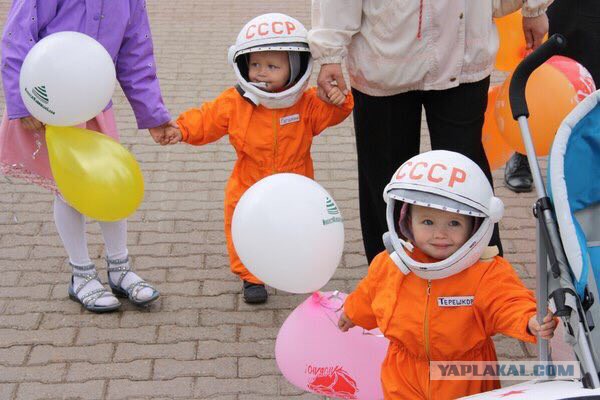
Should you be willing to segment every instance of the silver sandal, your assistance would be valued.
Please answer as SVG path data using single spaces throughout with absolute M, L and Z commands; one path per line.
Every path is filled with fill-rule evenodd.
M 96 305 L 97 299 L 108 297 L 116 297 L 104 287 L 90 291 L 80 298 L 78 295 L 85 286 L 91 281 L 96 280 L 102 284 L 96 271 L 92 273 L 86 271 L 94 270 L 96 265 L 92 264 L 85 266 L 76 266 L 70 263 L 69 263 L 73 270 L 71 281 L 71 283 L 68 288 L 68 294 L 70 299 L 81 304 L 86 310 L 97 313 L 103 313 L 117 310 L 122 305 L 118 300 L 116 304 L 104 306 L 100 305 Z M 84 282 L 80 284 L 77 288 L 74 288 L 74 277 L 84 278 Z
M 131 303 L 140 307 L 146 306 L 160 297 L 160 293 L 151 285 L 143 280 L 138 281 L 128 286 L 126 289 L 122 288 L 121 284 L 126 275 L 131 272 L 131 268 L 128 263 L 129 257 L 118 260 L 111 260 L 107 258 L 108 282 L 113 294 L 118 297 L 124 298 L 128 298 Z M 152 296 L 149 299 L 141 300 L 137 299 L 138 292 L 144 288 L 149 288 L 153 290 Z M 118 280 L 116 284 L 113 283 L 110 277 L 110 272 L 121 272 Z

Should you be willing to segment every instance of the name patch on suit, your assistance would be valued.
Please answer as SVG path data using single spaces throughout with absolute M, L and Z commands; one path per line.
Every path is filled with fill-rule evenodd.
M 474 300 L 474 296 L 456 296 L 452 297 L 438 297 L 438 307 L 457 307 L 472 306 Z
M 282 126 L 291 123 L 297 122 L 301 119 L 300 118 L 299 114 L 293 114 L 295 115 L 291 115 L 280 118 L 280 125 Z

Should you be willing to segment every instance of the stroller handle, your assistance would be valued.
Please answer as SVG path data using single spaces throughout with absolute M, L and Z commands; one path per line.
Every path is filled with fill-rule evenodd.
M 532 72 L 546 61 L 555 55 L 561 54 L 566 46 L 566 41 L 565 37 L 559 34 L 553 34 L 550 38 L 529 55 L 519 64 L 514 72 L 510 83 L 509 92 L 509 99 L 513 117 L 515 121 L 522 116 L 529 117 L 528 109 L 525 96 L 525 89 L 527 81 Z

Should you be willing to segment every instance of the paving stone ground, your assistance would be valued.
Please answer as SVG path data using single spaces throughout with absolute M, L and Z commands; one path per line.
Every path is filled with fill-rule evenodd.
M 279 374 L 274 358 L 274 345 L 279 326 L 304 297 L 273 291 L 267 305 L 250 307 L 240 299 L 240 282 L 229 272 L 223 229 L 223 190 L 235 157 L 227 139 L 200 148 L 183 145 L 164 148 L 154 144 L 147 131 L 137 131 L 132 113 L 120 89 L 115 95 L 115 110 L 123 144 L 135 154 L 144 173 L 146 188 L 144 203 L 130 220 L 128 245 L 136 269 L 163 292 L 160 301 L 144 312 L 125 304 L 120 312 L 106 315 L 89 314 L 67 298 L 67 283 L 70 277 L 65 254 L 52 219 L 52 195 L 36 187 L 0 176 L 0 399 L 80 398 L 85 399 L 159 399 L 186 398 L 234 400 L 267 399 L 318 399 L 293 387 Z M 147 0 L 164 98 L 174 116 L 215 96 L 235 82 L 234 75 L 226 60 L 227 49 L 245 22 L 258 14 L 276 11 L 288 13 L 310 26 L 310 0 L 265 0 L 250 2 L 235 0 Z M 350 292 L 367 270 L 359 222 L 355 143 L 351 118 L 317 137 L 313 150 L 317 180 L 334 196 L 345 218 L 346 245 L 341 265 L 325 289 Z M 530 210 L 534 194 L 515 194 L 505 188 L 501 170 L 495 172 L 497 194 L 505 201 L 506 215 L 500 226 L 506 255 L 529 287 L 535 286 L 535 226 Z M 531 359 L 534 350 L 509 338 L 496 340 L 501 358 Z M 104 274 L 102 239 L 97 223 L 88 223 L 90 254 Z M 5 20 L 11 1 L 0 0 L 0 22 Z M 427 130 L 423 123 L 423 149 L 428 149 Z M 501 82 L 504 75 L 494 74 L 493 82 Z

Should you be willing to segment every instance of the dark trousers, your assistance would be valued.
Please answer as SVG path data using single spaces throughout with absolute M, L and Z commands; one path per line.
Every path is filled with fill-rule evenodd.
M 549 34 L 559 33 L 565 36 L 567 40 L 567 48 L 565 52 L 566 56 L 572 58 L 584 66 L 592 75 L 597 87 L 600 85 L 600 0 L 555 0 L 548 9 L 547 13 L 550 25 Z
M 440 149 L 458 152 L 470 158 L 481 167 L 491 184 L 492 175 L 481 141 L 481 135 L 487 103 L 487 94 L 490 82 L 489 77 L 479 82 L 463 84 L 455 88 L 438 91 L 412 91 L 392 96 L 380 97 L 370 96 L 353 89 L 355 104 L 353 113 L 356 137 L 358 161 L 360 214 L 362 232 L 366 255 L 369 262 L 380 252 L 384 250 L 382 235 L 388 231 L 386 220 L 386 207 L 383 197 L 383 191 L 395 171 L 403 163 L 419 153 L 420 143 L 422 106 L 425 108 L 432 149 Z M 502 252 L 497 224 L 490 245 L 496 245 Z

